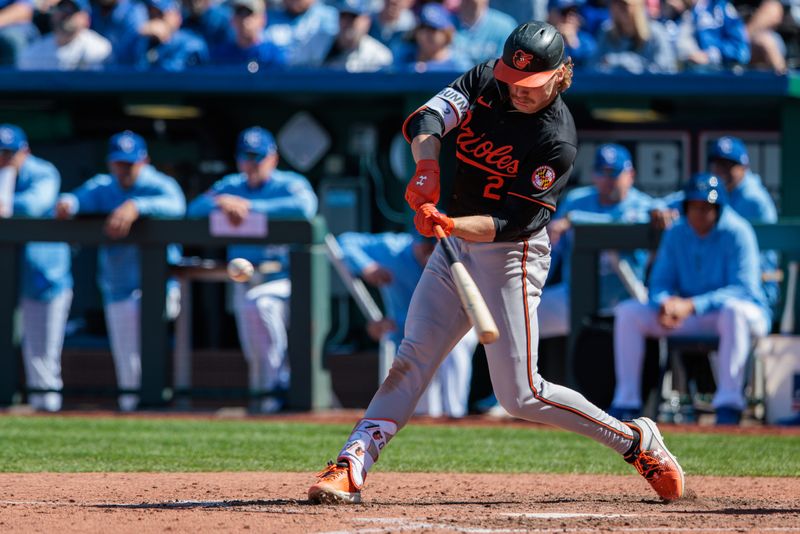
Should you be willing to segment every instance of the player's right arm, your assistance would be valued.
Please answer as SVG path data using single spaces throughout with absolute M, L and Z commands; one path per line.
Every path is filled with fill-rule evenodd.
M 359 276 L 372 285 L 377 286 L 385 285 L 391 282 L 393 278 L 391 272 L 383 266 L 390 254 L 390 249 L 388 241 L 390 234 L 372 234 L 352 232 L 345 232 L 337 238 L 343 253 L 345 263 L 352 275 Z
M 416 167 L 415 172 L 406 189 L 405 199 L 413 210 L 417 211 L 422 204 L 427 203 L 438 204 L 440 189 L 440 172 L 438 160 L 441 147 L 441 138 L 446 135 L 465 119 L 472 101 L 478 96 L 481 77 L 488 65 L 482 64 L 471 69 L 433 97 L 409 116 L 404 123 L 402 129 L 403 135 L 410 144 Z
M 59 198 L 56 207 L 56 217 L 61 219 L 70 217 L 80 213 L 105 213 L 109 210 L 102 211 L 102 199 L 104 190 L 111 184 L 112 178 L 106 174 L 100 174 L 88 180 L 82 185 L 70 193 L 63 193 Z
M 677 258 L 682 253 L 680 249 L 680 238 L 678 234 L 679 228 L 673 227 L 664 233 L 660 242 L 650 276 L 649 285 L 649 301 L 656 306 L 660 306 L 666 300 L 677 293 L 678 281 L 678 272 L 676 263 L 673 258 Z
M 42 217 L 51 209 L 56 201 L 60 184 L 60 175 L 57 169 L 52 165 L 48 164 L 36 169 L 36 176 L 33 177 L 31 187 L 23 191 L 14 194 L 13 203 L 13 214 L 36 217 Z

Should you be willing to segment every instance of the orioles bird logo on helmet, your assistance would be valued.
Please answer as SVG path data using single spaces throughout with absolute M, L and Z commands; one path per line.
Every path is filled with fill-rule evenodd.
M 533 55 L 526 53 L 522 50 L 519 49 L 514 52 L 512 60 L 515 67 L 520 70 L 524 70 L 528 65 L 533 58 Z

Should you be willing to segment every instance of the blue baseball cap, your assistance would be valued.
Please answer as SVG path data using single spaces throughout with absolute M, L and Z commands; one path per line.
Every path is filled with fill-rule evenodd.
M 629 150 L 620 144 L 604 144 L 597 148 L 594 166 L 594 173 L 602 175 L 615 177 L 626 171 L 633 169 L 632 159 Z
M 268 130 L 255 126 L 247 129 L 241 132 L 238 139 L 237 146 L 237 159 L 255 159 L 260 160 L 276 152 L 277 148 L 274 137 Z
M 371 12 L 370 0 L 338 0 L 332 4 L 340 13 L 350 13 L 356 15 L 363 15 Z
M 177 11 L 179 8 L 178 3 L 174 0 L 143 0 L 146 7 L 152 7 L 157 9 L 163 13 L 167 11 Z
M 0 124 L 0 150 L 10 150 L 15 152 L 28 147 L 27 137 L 24 131 L 16 125 L 8 124 Z
M 419 27 L 429 27 L 438 30 L 454 29 L 453 17 L 449 11 L 440 4 L 433 3 L 429 3 L 424 5 L 420 13 L 419 22 Z
M 728 202 L 727 192 L 720 179 L 711 173 L 703 172 L 694 174 L 684 186 L 684 202 L 693 201 L 702 201 L 712 205 L 725 206 Z M 686 211 L 684 206 L 684 212 Z
M 112 136 L 109 141 L 107 161 L 112 162 L 117 161 L 131 163 L 137 163 L 147 158 L 148 156 L 146 143 L 142 137 L 132 131 L 126 130 Z
M 720 159 L 732 161 L 738 164 L 748 166 L 749 164 L 749 158 L 746 147 L 741 139 L 730 136 L 725 136 L 716 141 L 710 153 L 709 159 Z
M 548 10 L 557 10 L 562 11 L 566 9 L 573 8 L 581 7 L 585 4 L 586 0 L 548 0 Z

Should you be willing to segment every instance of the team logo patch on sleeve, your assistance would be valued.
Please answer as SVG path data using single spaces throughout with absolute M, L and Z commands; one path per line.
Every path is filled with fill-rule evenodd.
M 532 184 L 538 189 L 543 191 L 548 189 L 552 186 L 556 179 L 556 173 L 552 167 L 546 165 L 536 168 L 531 177 Z

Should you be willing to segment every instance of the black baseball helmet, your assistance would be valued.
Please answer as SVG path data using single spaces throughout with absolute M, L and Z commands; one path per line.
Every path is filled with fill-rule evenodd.
M 510 34 L 505 43 L 502 56 L 495 66 L 494 74 L 497 79 L 508 84 L 529 87 L 539 87 L 545 84 L 563 63 L 564 59 L 564 41 L 562 35 L 554 26 L 542 21 L 530 21 L 519 26 Z

